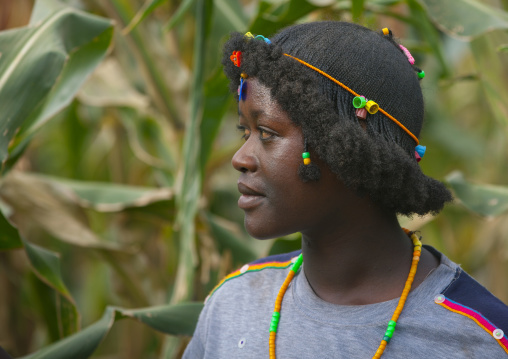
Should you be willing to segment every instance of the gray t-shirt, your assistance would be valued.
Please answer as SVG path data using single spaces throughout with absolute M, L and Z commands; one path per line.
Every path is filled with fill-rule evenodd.
M 398 299 L 369 305 L 349 306 L 327 303 L 315 295 L 306 278 L 304 265 L 290 284 L 283 301 L 276 342 L 276 354 L 278 359 L 293 358 L 372 358 L 382 339 L 389 321 L 398 303 Z M 279 260 L 246 266 L 229 276 L 207 301 L 201 315 L 194 335 L 184 354 L 183 359 L 214 358 L 268 358 L 268 343 L 270 322 L 276 296 L 292 264 L 287 257 L 285 262 Z M 446 291 L 464 273 L 457 265 L 441 254 L 441 263 L 416 289 L 410 292 L 391 341 L 383 354 L 383 359 L 431 358 L 508 358 L 506 347 L 508 343 L 506 336 L 499 340 L 469 317 L 437 303 L 435 297 Z M 444 302 L 452 306 L 454 302 Z M 503 309 L 505 317 L 508 311 Z M 502 302 L 499 308 L 504 308 Z

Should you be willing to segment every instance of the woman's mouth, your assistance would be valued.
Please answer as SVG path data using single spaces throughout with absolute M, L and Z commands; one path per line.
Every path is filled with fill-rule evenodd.
M 252 209 L 260 205 L 266 197 L 262 193 L 255 189 L 249 186 L 242 182 L 238 182 L 238 189 L 241 195 L 238 201 L 238 206 L 242 209 L 246 210 L 248 209 Z

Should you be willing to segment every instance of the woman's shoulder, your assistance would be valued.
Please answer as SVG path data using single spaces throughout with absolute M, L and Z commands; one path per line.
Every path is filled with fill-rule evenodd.
M 281 282 L 276 280 L 278 277 L 285 278 L 288 270 L 301 252 L 301 250 L 287 253 L 268 256 L 254 261 L 244 265 L 226 276 L 220 281 L 207 297 L 207 301 L 211 298 L 217 296 L 224 296 L 229 297 L 239 292 L 245 294 L 253 291 L 259 294 L 266 292 L 271 292 L 271 287 L 275 284 L 280 287 Z
M 454 278 L 447 287 L 442 290 L 440 295 L 436 296 L 435 302 L 450 311 L 468 318 L 495 337 L 503 342 L 508 352 L 508 340 L 504 333 L 508 333 L 508 306 L 490 292 L 461 268 L 457 268 Z
M 448 324 L 454 323 L 460 327 L 462 331 L 469 330 L 469 335 L 477 334 L 480 338 L 484 338 L 489 344 L 494 338 L 508 355 L 508 306 L 499 299 L 472 277 L 458 265 L 452 262 L 437 251 L 432 249 L 435 253 L 439 253 L 441 257 L 441 263 L 447 264 L 449 268 L 454 270 L 454 276 L 439 293 L 434 297 L 434 303 L 443 308 L 437 312 L 440 319 L 448 322 Z M 487 338 L 484 334 L 488 334 Z M 486 339 L 490 336 L 489 340 Z

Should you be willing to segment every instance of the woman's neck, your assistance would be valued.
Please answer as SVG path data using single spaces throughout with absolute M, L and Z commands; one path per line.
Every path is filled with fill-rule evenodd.
M 349 219 L 343 217 L 327 228 L 323 225 L 317 233 L 303 233 L 302 246 L 305 274 L 313 290 L 321 299 L 335 304 L 350 305 L 363 305 L 385 301 L 399 297 L 403 289 L 411 266 L 413 247 L 411 241 L 399 225 L 395 215 L 388 215 L 369 206 L 369 209 L 351 208 L 346 215 Z M 428 273 L 438 265 L 437 259 L 424 249 L 413 286 L 415 289 L 424 279 Z

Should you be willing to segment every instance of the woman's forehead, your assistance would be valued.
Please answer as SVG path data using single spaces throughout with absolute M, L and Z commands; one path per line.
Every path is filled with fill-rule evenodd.
M 276 121 L 282 121 L 290 119 L 286 111 L 285 112 L 279 104 L 271 95 L 271 89 L 264 85 L 256 78 L 249 78 L 246 82 L 245 86 L 247 86 L 245 99 L 239 101 L 239 114 L 244 117 L 248 116 L 256 119 L 260 118 L 269 119 Z

